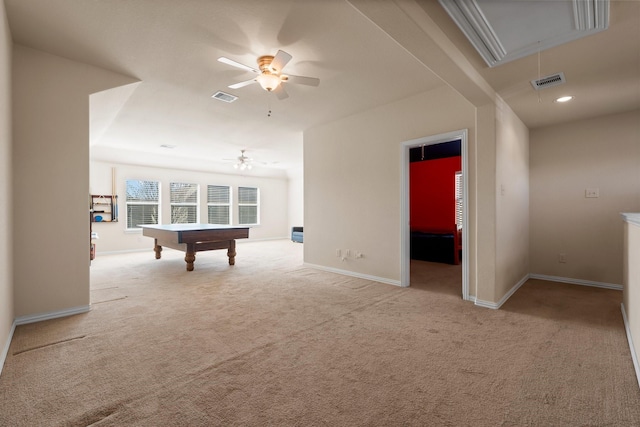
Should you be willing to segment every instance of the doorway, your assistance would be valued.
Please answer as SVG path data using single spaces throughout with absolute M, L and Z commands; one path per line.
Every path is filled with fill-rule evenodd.
M 401 144 L 402 174 L 401 183 L 402 187 L 401 192 L 402 201 L 401 206 L 401 286 L 406 287 L 410 286 L 411 276 L 411 232 L 410 215 L 411 211 L 410 198 L 410 166 L 411 150 L 420 147 L 427 147 L 454 141 L 460 141 L 460 150 L 461 178 L 458 182 L 462 188 L 460 201 L 461 207 L 460 217 L 463 225 L 460 234 L 462 242 L 462 257 L 461 261 L 462 275 L 461 295 L 464 300 L 469 300 L 468 269 L 469 264 L 468 249 L 468 210 L 468 158 L 467 129 L 406 141 Z

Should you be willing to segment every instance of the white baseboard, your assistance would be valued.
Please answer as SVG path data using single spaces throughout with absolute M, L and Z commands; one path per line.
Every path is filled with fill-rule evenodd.
M 539 274 L 530 274 L 528 278 L 535 279 L 557 282 L 586 286 L 617 290 L 623 290 L 623 286 L 618 284 L 614 284 L 602 282 L 591 281 L 579 279 L 575 279 L 556 276 L 551 276 Z
M 401 284 L 399 280 L 396 280 L 363 274 L 346 270 L 339 269 L 318 265 L 308 263 L 304 263 L 303 266 L 319 270 L 326 271 L 339 274 L 373 281 L 392 285 L 396 286 L 400 286 Z
M 260 238 L 256 238 L 240 239 L 236 240 L 236 244 L 248 243 L 266 241 L 287 240 L 291 240 L 291 236 L 287 236 L 283 237 L 274 237 Z
M 2 371 L 15 330 L 16 326 L 47 320 L 83 313 L 90 311 L 90 305 L 85 305 L 62 310 L 32 315 L 28 315 L 16 317 L 13 322 L 6 342 L 0 354 L 0 376 Z
M 101 255 L 114 255 L 130 253 L 149 252 L 153 252 L 153 240 L 151 246 L 143 248 L 131 249 L 108 251 L 101 251 L 96 253 L 96 256 Z M 276 237 L 253 239 L 240 239 L 236 240 L 236 244 L 239 245 L 247 243 L 251 243 L 265 241 L 287 240 L 291 240 L 290 236 L 288 237 Z M 173 250 L 172 248 L 163 247 L 163 250 Z
M 101 255 L 113 255 L 130 253 L 149 252 L 153 253 L 153 245 L 151 248 L 137 249 L 115 250 L 117 251 L 99 251 L 101 252 L 96 251 L 96 257 L 100 256 Z
M 624 305 L 622 302 L 621 306 L 621 310 L 628 342 L 637 379 L 640 388 L 640 365 L 633 341 L 629 324 Z
M 486 301 L 480 300 L 474 297 L 472 300 L 475 304 L 475 305 L 487 308 L 494 309 L 498 309 L 529 279 L 529 275 L 527 274 L 506 293 L 497 303 Z
M 15 319 L 14 323 L 17 325 L 22 325 L 47 320 L 79 314 L 84 313 L 90 311 L 90 305 L 83 305 L 85 306 L 80 306 L 62 310 L 50 312 L 31 315 L 20 316 Z
M 14 333 L 16 326 L 16 321 L 14 320 L 10 329 L 9 334 L 1 354 L 0 352 L 0 374 L 1 376 L 2 372 L 4 366 L 4 363 L 8 354 L 9 349 Z

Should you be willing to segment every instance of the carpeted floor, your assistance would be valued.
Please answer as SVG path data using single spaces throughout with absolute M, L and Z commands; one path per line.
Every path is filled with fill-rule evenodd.
M 0 380 L 0 426 L 175 426 L 182 425 L 205 426 L 390 426 L 640 426 L 640 396 L 620 312 L 621 292 L 530 280 L 499 310 L 482 309 L 460 299 L 460 266 L 412 262 L 412 288 L 401 288 L 302 267 L 302 245 L 286 241 L 239 243 L 235 267 L 227 266 L 224 250 L 198 254 L 194 272 L 186 272 L 182 253 L 166 249 L 161 260 L 154 260 L 152 252 L 97 256 L 92 265 L 92 310 L 85 314 L 17 327 Z

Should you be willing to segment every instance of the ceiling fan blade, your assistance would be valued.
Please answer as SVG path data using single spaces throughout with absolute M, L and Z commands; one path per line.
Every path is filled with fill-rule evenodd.
M 281 50 L 278 50 L 269 67 L 273 73 L 279 74 L 288 62 L 292 59 L 291 55 Z
M 288 75 L 287 74 L 286 79 L 283 80 L 285 81 L 297 84 L 301 84 L 311 86 L 319 86 L 320 81 L 318 78 L 302 76 Z
M 228 86 L 228 87 L 232 89 L 236 89 L 244 87 L 257 82 L 257 80 L 256 79 L 252 79 L 250 80 L 249 80 L 233 84 Z
M 289 97 L 288 93 L 287 93 L 282 84 L 280 84 L 271 92 L 274 93 L 279 100 L 283 100 Z
M 261 72 L 257 70 L 256 69 L 240 63 L 225 57 L 220 57 L 219 56 L 218 61 L 238 68 L 258 74 Z

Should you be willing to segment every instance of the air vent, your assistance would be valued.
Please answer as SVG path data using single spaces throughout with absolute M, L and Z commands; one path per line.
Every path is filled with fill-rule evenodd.
M 220 100 L 229 103 L 233 102 L 238 99 L 238 97 L 221 91 L 218 91 L 212 95 L 212 98 Z
M 539 90 L 544 89 L 566 83 L 566 81 L 563 73 L 561 72 L 552 75 L 546 76 L 536 80 L 532 80 L 531 83 L 535 90 Z

